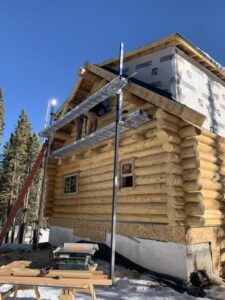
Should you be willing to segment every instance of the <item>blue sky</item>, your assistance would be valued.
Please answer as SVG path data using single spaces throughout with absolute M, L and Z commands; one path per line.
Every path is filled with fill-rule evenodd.
M 25 108 L 32 126 L 35 131 L 39 132 L 43 126 L 47 103 L 48 99 L 53 97 L 58 99 L 60 105 L 70 93 L 76 81 L 78 68 L 86 61 L 97 63 L 118 54 L 120 41 L 125 41 L 125 52 L 175 32 L 180 33 L 203 50 L 207 52 L 221 64 L 225 65 L 224 19 L 225 11 L 225 0 L 212 1 L 208 0 L 159 0 L 155 1 L 147 0 L 136 1 L 132 0 L 42 0 L 0 0 L 0 86 L 3 90 L 6 114 L 6 125 L 4 141 L 8 140 L 10 134 L 13 130 L 21 109 Z

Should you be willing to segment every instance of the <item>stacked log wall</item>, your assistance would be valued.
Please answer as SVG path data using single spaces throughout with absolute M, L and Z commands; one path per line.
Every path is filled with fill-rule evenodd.
M 203 128 L 199 129 L 189 125 L 184 127 L 180 131 L 180 133 L 189 132 L 183 140 L 181 144 L 182 150 L 181 154 L 183 171 L 184 184 L 183 186 L 185 193 L 184 199 L 186 204 L 185 206 L 187 215 L 186 224 L 192 226 L 217 225 L 222 225 L 224 221 L 225 202 L 223 202 L 224 196 L 224 178 L 225 172 L 224 163 L 225 156 L 223 152 L 225 148 L 225 139 L 218 136 Z
M 55 178 L 57 177 L 55 177 L 57 169 L 57 161 L 54 159 L 49 158 L 48 160 L 46 172 L 46 180 L 45 199 L 45 212 L 44 212 L 46 217 L 51 217 L 52 215 L 53 207 L 55 196 L 55 183 L 56 185 Z
M 182 183 L 182 168 L 180 164 L 180 154 L 179 119 L 170 115 L 159 109 L 158 110 L 145 106 L 145 110 L 152 115 L 154 115 L 152 120 L 135 130 L 131 130 L 122 134 L 119 155 L 120 161 L 133 159 L 134 167 L 135 186 L 132 188 L 124 188 L 119 190 L 118 195 L 118 201 L 117 220 L 120 222 L 127 222 L 127 226 L 121 224 L 119 232 L 124 234 L 128 233 L 133 236 L 139 236 L 140 230 L 138 235 L 136 229 L 132 233 L 128 225 L 134 222 L 142 227 L 144 233 L 149 224 L 158 224 L 171 225 L 185 224 L 185 216 Z M 54 191 L 54 198 L 51 204 L 52 209 L 50 215 L 55 219 L 59 218 L 74 221 L 88 221 L 86 222 L 98 221 L 104 224 L 102 231 L 105 234 L 110 231 L 110 225 L 112 205 L 113 168 L 114 148 L 114 138 L 92 148 L 84 152 L 72 155 L 62 159 L 58 162 L 57 169 L 54 175 L 55 184 Z M 74 173 L 79 173 L 79 191 L 77 195 L 63 195 L 63 176 Z M 76 227 L 78 233 L 84 232 L 84 228 L 83 225 Z M 86 236 L 92 235 L 91 230 L 97 232 L 95 228 L 89 227 L 90 233 L 86 232 Z
M 139 128 L 122 134 L 119 155 L 120 161 L 133 159 L 134 165 L 135 186 L 131 188 L 120 189 L 118 193 L 117 232 L 128 236 L 186 243 L 202 242 L 200 236 L 193 239 L 187 238 L 189 231 L 199 227 L 208 226 L 208 230 L 219 229 L 224 222 L 225 201 L 224 203 L 225 164 L 224 160 L 225 140 L 207 130 L 190 125 L 160 109 L 153 108 L 150 104 L 141 107 L 152 116 L 152 120 Z M 113 174 L 114 138 L 102 143 L 81 153 L 74 154 L 57 161 L 50 160 L 48 166 L 48 180 L 46 194 L 46 215 L 51 216 L 51 225 L 74 228 L 74 235 L 90 238 L 98 242 L 104 242 L 107 234 L 111 229 L 111 221 Z M 63 195 L 63 183 L 64 175 L 79 173 L 78 195 Z M 114 114 L 110 114 L 99 121 L 99 129 L 114 120 Z M 218 237 L 221 250 L 221 262 L 224 262 L 225 244 L 224 239 L 225 233 Z M 214 251 L 218 266 L 218 241 L 213 241 Z M 130 113 L 136 109 L 135 105 L 126 103 Z M 187 225 L 194 228 L 188 230 Z

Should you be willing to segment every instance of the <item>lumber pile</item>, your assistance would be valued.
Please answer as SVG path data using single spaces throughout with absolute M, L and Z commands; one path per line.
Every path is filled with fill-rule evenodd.
M 16 300 L 16 294 L 19 289 L 34 289 L 37 299 L 41 299 L 37 286 L 41 286 L 56 287 L 63 288 L 62 293 L 60 297 L 61 300 L 70 300 L 75 299 L 73 296 L 74 293 L 83 291 L 91 293 L 93 300 L 97 299 L 94 290 L 94 285 L 112 285 L 112 281 L 108 279 L 108 275 L 104 275 L 102 271 L 89 271 L 61 270 L 51 270 L 48 272 L 43 274 L 40 270 L 36 269 L 32 269 L 26 268 L 32 263 L 29 261 L 15 261 L 5 266 L 0 267 L 0 284 L 8 284 L 13 285 L 13 288 L 6 292 L 0 295 L 0 299 L 4 299 L 8 296 L 13 292 Z

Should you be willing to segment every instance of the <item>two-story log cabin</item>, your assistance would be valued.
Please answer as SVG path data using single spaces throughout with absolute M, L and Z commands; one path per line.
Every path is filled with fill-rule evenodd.
M 225 259 L 224 225 L 225 141 L 225 73 L 218 64 L 178 34 L 173 35 L 127 53 L 124 60 L 124 74 L 128 75 L 135 71 L 138 72 L 123 89 L 124 93 L 123 107 L 126 111 L 124 119 L 140 109 L 149 118 L 134 128 L 130 127 L 121 134 L 119 153 L 119 186 L 118 198 L 116 250 L 127 258 L 150 270 L 188 280 L 191 272 L 201 269 L 206 269 L 209 275 L 213 272 L 218 273 L 222 270 Z M 45 201 L 45 215 L 50 218 L 50 242 L 57 244 L 85 239 L 110 245 L 113 176 L 114 136 L 84 145 L 87 136 L 84 125 L 82 135 L 84 147 L 78 148 L 75 140 L 76 134 L 76 121 L 72 120 L 54 131 L 51 149 L 51 156 L 48 161 Z M 86 63 L 78 72 L 79 78 L 70 96 L 56 113 L 54 118 L 55 124 L 91 95 L 93 95 L 116 77 L 118 66 L 118 57 L 97 65 Z M 98 117 L 98 127 L 94 135 L 98 137 L 99 132 L 115 121 L 116 96 L 108 98 L 108 110 Z

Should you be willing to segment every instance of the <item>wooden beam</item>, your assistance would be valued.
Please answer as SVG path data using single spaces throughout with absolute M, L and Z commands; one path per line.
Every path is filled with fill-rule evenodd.
M 150 103 L 160 108 L 173 115 L 183 119 L 188 122 L 195 125 L 202 126 L 205 119 L 205 116 L 197 112 L 192 109 L 174 101 L 167 98 L 156 93 L 152 91 L 142 87 L 137 84 L 133 83 L 129 83 L 126 89 L 128 91 Z M 117 76 L 110 72 L 88 62 L 85 64 L 85 68 L 91 72 L 100 76 L 105 79 L 109 81 L 113 80 Z
M 108 279 L 101 279 L 95 278 L 89 279 L 63 278 L 61 279 L 55 278 L 37 277 L 13 276 L 0 276 L 0 284 L 24 285 L 39 286 L 60 287 L 69 287 L 73 288 L 73 287 L 91 284 L 96 285 L 112 285 L 112 281 Z
M 57 131 L 54 135 L 54 138 L 58 139 L 65 140 L 65 141 L 71 138 L 71 135 L 67 133 L 58 131 L 58 133 Z

